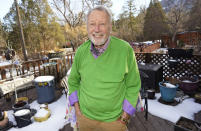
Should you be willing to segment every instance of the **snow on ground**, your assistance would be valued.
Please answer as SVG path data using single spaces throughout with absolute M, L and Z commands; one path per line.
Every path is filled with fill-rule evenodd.
M 0 66 L 4 66 L 9 65 L 13 62 L 9 61 L 2 61 L 4 62 L 0 62 Z
M 156 99 L 154 100 L 148 100 L 148 105 L 149 113 L 153 114 L 152 115 L 160 117 L 160 118 L 168 120 L 174 123 L 182 116 L 192 119 L 194 118 L 194 113 L 196 113 L 201 110 L 201 104 L 195 103 L 193 98 L 190 98 L 186 99 L 181 103 L 176 106 L 171 106 L 162 104 L 158 102 L 158 100 L 160 97 L 161 96 L 160 93 L 157 93 L 156 95 Z M 17 130 L 24 131 L 30 131 L 41 130 L 56 131 L 60 129 L 66 124 L 67 124 L 64 118 L 65 117 L 66 105 L 67 107 L 66 99 L 65 95 L 62 95 L 60 99 L 53 103 L 48 105 L 48 107 L 51 111 L 51 117 L 46 121 L 39 123 L 41 122 L 35 122 L 35 121 L 30 125 L 23 128 L 12 128 L 8 131 L 19 131 Z M 38 101 L 35 101 L 29 105 L 33 108 L 37 110 L 39 110 L 40 105 L 36 102 Z M 13 111 L 8 111 L 9 120 L 15 123 L 15 121 L 13 115 Z
M 62 95 L 60 99 L 53 103 L 49 104 L 48 103 L 48 107 L 51 111 L 51 115 L 50 117 L 47 121 L 41 122 L 37 122 L 33 121 L 33 123 L 25 127 L 21 128 L 12 128 L 8 131 L 19 131 L 17 130 L 24 131 L 38 131 L 42 130 L 49 131 L 57 131 L 62 128 L 65 124 L 67 124 L 64 118 L 65 117 L 66 105 L 66 99 L 65 95 Z M 35 101 L 30 104 L 31 108 L 38 110 L 39 110 L 40 106 L 37 102 L 38 101 Z M 13 111 L 8 111 L 8 116 L 10 121 L 12 121 L 15 125 L 16 123 L 13 116 Z
M 162 53 L 167 54 L 168 53 L 168 49 L 166 48 L 160 48 L 155 50 L 151 53 Z
M 176 106 L 171 106 L 159 103 L 158 100 L 160 97 L 161 96 L 160 93 L 157 93 L 156 95 L 156 99 L 154 100 L 149 100 L 148 103 L 148 107 L 149 113 L 153 114 L 152 115 L 160 117 L 160 118 L 168 120 L 174 123 L 176 123 L 176 122 L 181 116 L 186 117 L 193 120 L 194 118 L 194 113 L 196 113 L 200 111 L 201 109 L 201 104 L 195 103 L 193 98 L 190 98 L 186 99 L 181 103 Z

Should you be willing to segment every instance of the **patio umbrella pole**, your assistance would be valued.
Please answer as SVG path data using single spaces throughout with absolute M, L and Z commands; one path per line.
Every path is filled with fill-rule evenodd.
M 17 96 L 17 92 L 14 80 L 13 73 L 14 65 L 14 61 L 12 59 L 12 65 L 11 74 L 13 81 L 13 83 L 15 91 L 15 96 L 17 102 L 18 97 Z

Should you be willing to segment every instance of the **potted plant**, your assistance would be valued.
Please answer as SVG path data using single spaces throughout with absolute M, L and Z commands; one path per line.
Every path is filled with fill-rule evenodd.
M 176 97 L 176 92 L 179 85 L 178 84 L 174 85 L 167 81 L 162 81 L 164 82 L 159 82 L 160 91 L 162 99 L 163 100 L 166 102 L 173 102 L 174 100 L 175 95 Z
M 197 89 L 198 89 L 199 85 L 199 80 L 195 78 L 189 77 L 183 77 L 179 79 L 180 81 L 180 87 L 182 91 L 183 89 L 184 93 L 185 93 L 190 95 L 195 94 Z
M 174 131 L 200 131 L 201 129 L 201 123 L 194 121 L 184 117 L 180 117 L 180 118 L 176 123 L 174 127 Z

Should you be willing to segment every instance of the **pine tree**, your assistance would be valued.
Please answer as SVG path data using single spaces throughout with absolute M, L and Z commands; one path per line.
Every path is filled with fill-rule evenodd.
M 55 47 L 57 42 L 62 43 L 63 45 L 64 39 L 63 32 L 62 33 L 60 25 L 56 22 L 57 19 L 51 9 L 47 1 L 48 0 L 39 0 L 41 1 L 35 0 L 22 0 L 20 4 L 19 5 L 20 12 L 22 24 L 24 30 L 24 34 L 26 43 L 27 50 L 30 51 L 39 51 L 42 49 L 41 48 L 45 50 L 52 49 Z M 19 38 L 20 34 L 18 26 L 16 20 L 16 13 L 14 3 L 13 5 L 10 9 L 9 13 L 4 17 L 5 23 L 8 27 L 7 31 L 9 32 L 8 39 L 13 48 L 16 49 L 20 50 L 21 46 L 20 45 L 20 40 Z
M 123 7 L 124 10 L 122 14 L 121 13 L 118 21 L 117 21 L 115 25 L 117 29 L 118 33 L 118 37 L 119 37 L 130 42 L 132 42 L 136 40 L 136 33 L 137 35 L 136 28 L 136 20 L 134 15 L 136 11 L 134 0 L 127 0 L 124 6 Z
M 144 36 L 146 40 L 150 40 L 154 41 L 155 40 L 160 39 L 161 34 L 168 32 L 168 26 L 166 22 L 166 19 L 165 14 L 160 3 L 159 2 L 155 0 L 154 2 L 152 1 L 151 1 L 146 13 L 144 26 L 143 33 L 144 31 Z
M 5 36 L 5 31 L 4 33 L 2 22 L 0 20 L 0 47 L 5 47 L 6 44 L 4 36 Z
M 200 0 L 196 0 L 193 2 L 193 6 L 190 12 L 188 21 L 187 21 L 186 25 L 189 31 L 190 30 L 201 30 L 201 2 Z

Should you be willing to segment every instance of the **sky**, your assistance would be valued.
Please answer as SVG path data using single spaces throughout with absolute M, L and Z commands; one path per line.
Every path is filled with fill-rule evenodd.
M 4 16 L 7 14 L 14 0 L 0 0 L 0 20 L 2 21 Z M 112 5 L 111 9 L 114 14 L 114 17 L 117 18 L 118 16 L 122 11 L 122 6 L 125 4 L 126 0 L 112 0 L 113 4 L 113 7 Z M 145 6 L 148 7 L 150 0 L 135 0 L 135 2 L 137 10 L 139 10 L 141 6 Z M 20 0 L 18 0 L 19 3 Z

